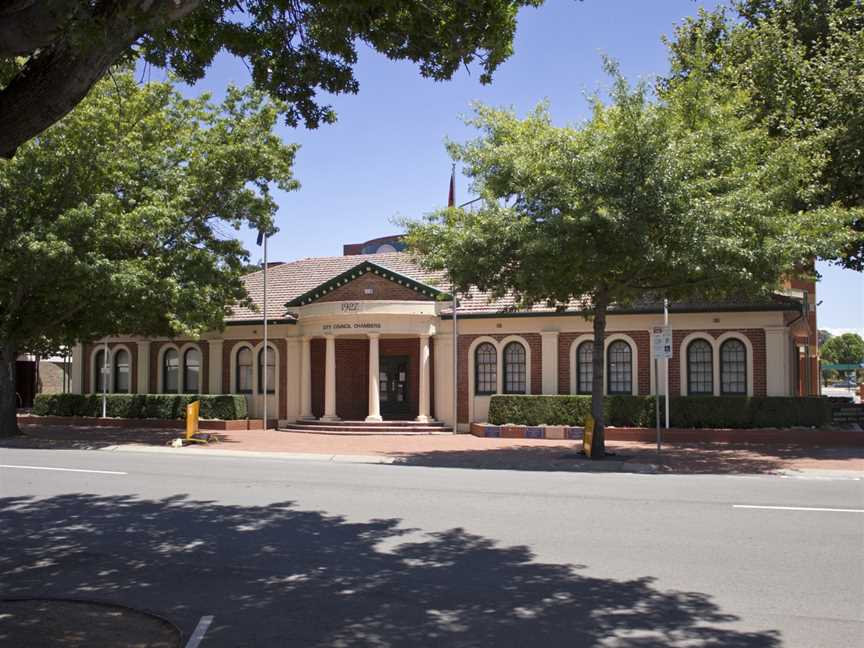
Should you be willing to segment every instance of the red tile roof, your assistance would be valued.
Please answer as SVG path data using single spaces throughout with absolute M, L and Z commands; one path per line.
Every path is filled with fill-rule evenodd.
M 296 308 L 286 308 L 286 303 L 351 269 L 366 262 L 370 262 L 446 293 L 451 289 L 445 272 L 425 270 L 409 253 L 394 252 L 378 254 L 306 258 L 269 267 L 268 276 L 268 319 L 296 320 Z M 468 294 L 459 294 L 459 315 L 490 315 L 517 310 L 522 313 L 554 313 L 558 309 L 537 303 L 531 309 L 517 309 L 515 299 L 510 295 L 497 299 L 491 299 L 489 294 L 472 287 Z M 671 310 L 680 312 L 740 309 L 755 310 L 772 310 L 796 307 L 797 301 L 777 296 L 771 300 L 730 300 L 722 302 L 693 302 L 685 304 L 675 303 Z M 252 302 L 257 305 L 258 310 L 246 307 L 235 306 L 225 321 L 232 323 L 262 320 L 263 272 L 258 271 L 244 276 L 244 282 Z M 662 303 L 652 299 L 646 299 L 619 310 L 626 312 L 662 312 Z M 571 300 L 566 311 L 571 312 L 584 311 L 590 307 L 590 300 Z M 445 317 L 453 315 L 448 301 L 442 312 Z

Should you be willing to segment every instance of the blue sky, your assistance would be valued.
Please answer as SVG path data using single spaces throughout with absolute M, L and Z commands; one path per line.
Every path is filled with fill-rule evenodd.
M 628 79 L 651 78 L 666 71 L 667 59 L 661 36 L 671 34 L 675 23 L 704 6 L 715 6 L 714 1 L 674 0 L 549 0 L 539 9 L 524 9 L 520 14 L 514 54 L 498 71 L 491 86 L 480 86 L 477 73 L 459 72 L 452 81 L 440 83 L 421 78 L 413 64 L 391 61 L 369 50 L 361 50 L 355 73 L 360 84 L 360 94 L 329 98 L 338 115 L 338 123 L 315 130 L 280 128 L 283 139 L 301 144 L 294 173 L 302 186 L 299 191 L 276 196 L 281 207 L 277 219 L 281 231 L 270 240 L 269 255 L 274 260 L 341 254 L 342 243 L 360 242 L 396 231 L 391 222 L 397 216 L 416 217 L 446 205 L 451 163 L 443 145 L 446 138 L 462 141 L 473 135 L 459 118 L 469 112 L 471 101 L 511 107 L 524 114 L 544 98 L 550 102 L 553 117 L 558 123 L 577 122 L 589 116 L 584 95 L 608 84 L 600 66 L 603 53 L 617 59 Z M 820 328 L 864 330 L 864 275 L 820 265 L 824 278 L 818 292 Z M 244 64 L 228 57 L 220 57 L 193 91 L 210 90 L 218 97 L 228 81 L 243 85 L 250 80 Z M 469 199 L 466 179 L 457 176 L 457 202 Z M 254 234 L 243 232 L 241 236 L 255 258 Z

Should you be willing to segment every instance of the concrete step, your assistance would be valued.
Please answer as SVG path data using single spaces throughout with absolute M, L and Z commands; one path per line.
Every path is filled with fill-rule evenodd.
M 397 427 L 414 427 L 419 425 L 429 427 L 445 427 L 445 422 L 435 420 L 422 423 L 415 420 L 385 420 L 374 422 L 362 420 L 350 420 L 328 421 L 313 419 L 308 420 L 299 420 L 294 422 L 299 425 L 316 426 L 331 426 L 333 425 L 359 427 L 374 427 L 378 426 Z
M 395 424 L 389 421 L 373 423 L 341 421 L 335 422 L 303 421 L 286 425 L 279 428 L 280 430 L 318 434 L 357 435 L 452 435 L 452 429 L 439 422 L 432 424 L 412 423 L 414 424 Z

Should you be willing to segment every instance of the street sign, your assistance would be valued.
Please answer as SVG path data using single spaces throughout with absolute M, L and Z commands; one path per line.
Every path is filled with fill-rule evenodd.
M 652 330 L 652 337 L 654 357 L 658 359 L 669 359 L 673 357 L 672 328 L 668 326 L 655 326 Z

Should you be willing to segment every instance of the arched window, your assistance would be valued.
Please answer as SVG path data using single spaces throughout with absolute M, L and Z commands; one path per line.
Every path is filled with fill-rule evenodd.
M 253 365 L 252 360 L 252 351 L 247 347 L 243 347 L 237 352 L 236 361 L 236 389 L 237 393 L 252 394 Z
M 276 364 L 275 351 L 273 347 L 268 345 L 266 361 L 266 376 L 267 394 L 275 393 L 276 375 Z M 264 366 L 265 358 L 263 347 L 258 354 L 258 393 L 264 393 Z
M 734 339 L 728 339 L 720 347 L 720 371 L 721 393 L 732 395 L 747 395 L 747 381 L 746 348 L 740 340 Z
M 477 346 L 475 353 L 475 394 L 480 395 L 487 395 L 496 393 L 497 389 L 497 355 L 495 347 L 487 341 Z
M 504 393 L 509 394 L 524 394 L 527 392 L 526 383 L 526 354 L 525 347 L 521 344 L 517 342 L 510 342 L 505 348 L 503 353 L 504 369 Z
M 593 374 L 593 341 L 584 341 L 577 347 L 576 358 L 577 394 L 589 394 L 592 392 Z
M 617 340 L 608 345 L 607 354 L 608 394 L 632 394 L 632 351 L 630 345 L 626 342 L 622 340 Z
M 713 352 L 711 344 L 703 339 L 695 339 L 687 346 L 688 395 L 713 395 Z
M 108 375 L 106 372 L 106 361 L 104 349 L 100 349 L 94 356 L 94 365 L 93 369 L 94 379 L 94 393 L 101 393 L 106 390 L 106 382 Z
M 179 355 L 176 349 L 167 349 L 163 356 L 163 393 L 177 393 L 179 386 Z
M 115 354 L 114 361 L 114 393 L 130 393 L 130 372 L 129 353 L 124 349 L 118 349 Z
M 200 351 L 196 348 L 190 348 L 183 354 L 183 373 L 184 377 L 183 384 L 183 389 L 184 393 L 198 393 L 200 390 L 200 380 L 201 358 Z

